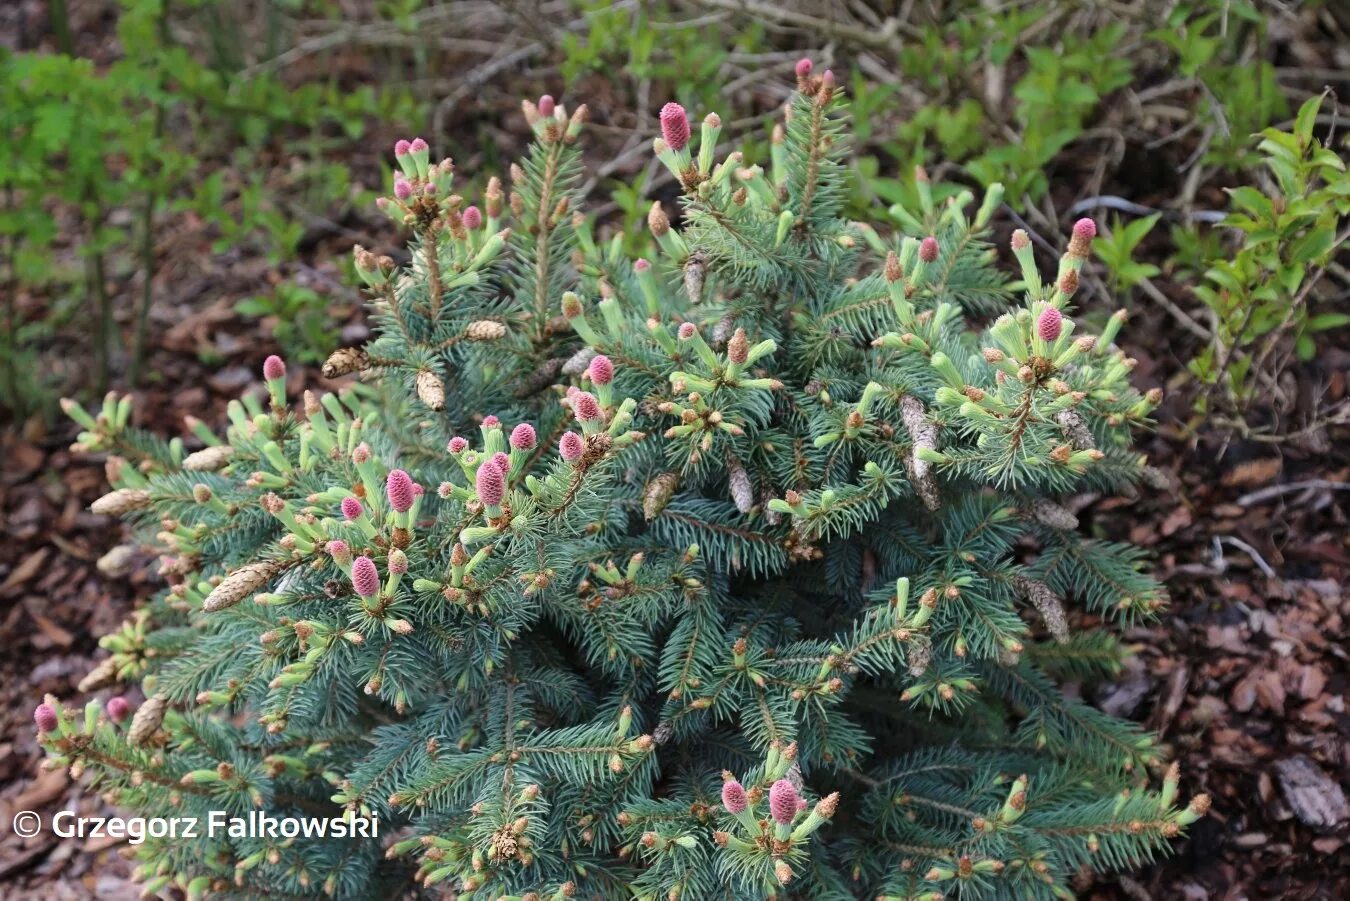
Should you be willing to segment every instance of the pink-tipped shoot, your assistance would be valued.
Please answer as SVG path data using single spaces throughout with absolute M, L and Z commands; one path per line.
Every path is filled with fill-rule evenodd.
M 478 207 L 471 205 L 464 210 L 462 214 L 462 222 L 465 228 L 471 230 L 476 230 L 482 226 L 483 219 L 482 214 Z
M 798 78 L 804 78 L 810 75 L 813 69 L 813 61 L 809 58 L 803 57 L 796 62 L 794 69 L 795 73 Z
M 554 115 L 556 108 L 555 100 L 551 95 L 545 94 L 540 96 L 537 105 L 538 110 L 541 115 L 545 117 L 550 117 Z

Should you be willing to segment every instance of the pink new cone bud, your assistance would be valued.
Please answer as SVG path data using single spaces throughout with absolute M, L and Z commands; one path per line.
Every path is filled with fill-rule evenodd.
M 396 142 L 394 149 L 395 157 L 401 157 L 409 153 L 411 149 L 411 145 L 409 141 L 405 139 L 401 139 Z
M 1053 343 L 1060 335 L 1062 330 L 1062 313 L 1054 307 L 1048 307 L 1039 315 L 1037 323 L 1037 331 L 1042 340 Z
M 559 442 L 560 455 L 567 463 L 575 462 L 581 458 L 584 452 L 584 443 L 582 438 L 574 432 L 569 431 L 564 433 Z
M 131 712 L 131 708 L 129 702 L 123 696 L 115 696 L 109 700 L 106 706 L 106 711 L 110 720 L 114 723 L 119 724 L 124 721 Z
M 722 787 L 722 802 L 725 809 L 733 815 L 737 815 L 745 811 L 748 807 L 748 800 L 746 792 L 742 785 L 737 780 L 731 780 L 724 783 Z
M 369 445 L 365 442 L 361 442 L 353 451 L 351 457 L 353 464 L 360 465 L 370 461 L 372 457 L 372 453 Z
M 536 446 L 537 438 L 534 427 L 528 423 L 520 423 L 510 433 L 509 440 L 510 446 L 515 449 L 523 451 L 531 450 Z
M 770 789 L 770 811 L 773 818 L 776 822 L 785 825 L 791 824 L 798 811 L 799 795 L 794 785 L 788 779 L 780 779 L 773 784 Z
M 821 77 L 821 83 L 822 89 L 827 95 L 833 92 L 836 85 L 836 78 L 832 70 L 827 69 Z
M 648 271 L 651 267 L 650 262 L 644 258 L 640 258 L 634 262 L 634 268 L 635 272 L 640 273 Z
M 399 177 L 395 179 L 394 189 L 394 193 L 397 198 L 401 200 L 406 200 L 413 194 L 413 188 L 410 182 L 406 178 Z
M 691 340 L 697 333 L 697 328 L 692 322 L 683 322 L 678 329 L 678 335 L 681 340 Z
M 57 729 L 59 722 L 58 714 L 52 705 L 43 702 L 34 709 L 34 721 L 40 733 L 50 733 Z
M 939 244 L 935 237 L 930 236 L 923 239 L 920 245 L 918 255 L 920 260 L 925 263 L 932 263 L 937 260 L 939 252 Z
M 394 469 L 389 474 L 386 481 L 386 492 L 390 505 L 396 512 L 403 513 L 410 509 L 415 500 L 414 485 L 410 476 L 404 471 L 400 469 Z
M 340 565 L 347 565 L 352 559 L 350 547 L 347 542 L 339 539 L 335 539 L 328 542 L 326 546 L 327 553 Z
M 447 449 L 450 453 L 455 454 L 461 453 L 468 447 L 468 442 L 464 437 L 456 436 L 450 439 L 447 445 Z
M 1089 241 L 1095 237 L 1097 230 L 1094 220 L 1090 218 L 1081 218 L 1073 225 L 1073 236 L 1082 240 Z
M 343 515 L 347 520 L 351 521 L 356 519 L 363 515 L 364 509 L 359 499 L 354 496 L 347 496 L 341 503 L 341 511 Z
M 475 480 L 477 496 L 484 505 L 495 506 L 500 504 L 505 495 L 505 481 L 501 468 L 490 461 L 488 461 L 479 466 Z
M 482 223 L 482 214 L 478 207 L 471 205 L 464 210 L 461 217 L 464 227 L 470 230 L 475 230 L 481 227 Z
M 278 355 L 270 355 L 265 360 L 263 366 L 263 374 L 265 379 L 269 381 L 284 379 L 286 376 L 286 369 L 284 361 Z
M 409 565 L 406 554 L 400 549 L 394 548 L 389 553 L 387 559 L 387 566 L 390 573 L 397 575 L 402 575 L 407 573 Z
M 545 94 L 538 99 L 537 107 L 540 114 L 545 117 L 553 117 L 556 107 L 555 99 L 551 95 Z
M 412 153 L 427 152 L 429 149 L 428 145 L 424 140 L 419 137 L 417 137 L 410 142 L 409 149 Z
M 510 455 L 504 452 L 497 452 L 489 459 L 489 463 L 496 466 L 504 474 L 509 473 L 510 467 Z
M 376 565 L 372 559 L 366 556 L 360 556 L 353 562 L 351 578 L 353 587 L 359 596 L 366 598 L 374 597 L 379 592 L 379 577 Z
M 606 355 L 601 354 L 594 357 L 589 365 L 589 376 L 592 382 L 597 385 L 606 385 L 613 381 L 614 370 L 613 363 Z
M 577 421 L 584 422 L 595 420 L 601 418 L 601 411 L 597 398 L 588 392 L 579 392 L 572 398 L 572 406 Z
M 500 427 L 500 419 L 495 415 L 490 414 L 485 416 L 482 422 L 482 427 L 487 428 L 496 427 Z
M 675 102 L 668 102 L 662 108 L 659 114 L 662 136 L 671 149 L 678 152 L 687 145 L 690 137 L 690 126 L 685 109 L 679 104 Z
M 810 75 L 813 69 L 813 63 L 811 59 L 803 57 L 796 62 L 794 69 L 795 73 L 798 78 L 804 78 Z

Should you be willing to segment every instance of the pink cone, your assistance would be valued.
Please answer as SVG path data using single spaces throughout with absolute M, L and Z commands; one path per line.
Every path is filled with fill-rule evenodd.
M 263 366 L 263 374 L 265 379 L 269 381 L 284 379 L 286 376 L 286 369 L 284 361 L 278 355 L 270 355 L 265 360 Z
M 349 521 L 354 520 L 363 515 L 364 509 L 359 499 L 354 496 L 349 496 L 341 502 L 341 511 L 344 517 Z
M 593 421 L 601 418 L 601 411 L 597 398 L 588 392 L 579 392 L 572 398 L 572 406 L 576 419 L 581 422 Z
M 1060 336 L 1062 329 L 1062 314 L 1057 308 L 1047 307 L 1040 315 L 1037 322 L 1037 331 L 1042 340 L 1049 342 L 1055 341 Z
M 567 462 L 575 462 L 581 458 L 584 452 L 584 443 L 582 438 L 576 433 L 568 431 L 561 437 L 559 446 L 562 458 Z
M 396 512 L 403 513 L 410 509 L 415 500 L 413 482 L 410 476 L 404 471 L 400 469 L 394 469 L 389 473 L 386 483 L 386 493 L 391 506 Z
M 690 136 L 690 127 L 686 111 L 679 103 L 669 102 L 662 107 L 659 116 L 661 126 L 662 136 L 667 144 L 675 151 L 682 150 L 688 143 Z
M 462 214 L 462 222 L 465 228 L 471 230 L 475 230 L 481 227 L 482 223 L 482 214 L 478 207 L 471 205 L 464 210 Z
M 115 696 L 109 700 L 106 706 L 106 711 L 110 720 L 114 723 L 122 723 L 132 711 L 129 703 L 123 696 Z
M 612 361 L 606 356 L 601 354 L 594 357 L 589 364 L 589 375 L 592 382 L 597 385 L 606 385 L 613 381 L 614 367 Z
M 722 789 L 722 802 L 725 809 L 730 813 L 734 815 L 744 812 L 748 807 L 747 793 L 741 784 L 735 780 L 731 780 L 724 783 Z
M 478 467 L 475 480 L 477 496 L 484 505 L 495 506 L 500 504 L 505 495 L 505 479 L 500 467 L 489 460 Z
M 40 733 L 49 733 L 55 731 L 59 724 L 59 717 L 55 709 L 50 704 L 44 703 L 37 706 L 34 712 L 34 721 Z
M 770 793 L 770 812 L 775 821 L 783 825 L 791 824 L 798 811 L 799 795 L 794 785 L 786 779 L 780 779 L 771 786 Z
M 459 436 L 455 436 L 450 439 L 447 446 L 447 450 L 453 454 L 458 454 L 462 452 L 467 448 L 468 444 L 467 440 Z
M 534 427 L 528 423 L 520 423 L 511 432 L 509 438 L 510 445 L 515 449 L 524 451 L 533 449 L 537 442 L 537 436 Z
M 918 255 L 920 260 L 925 263 L 931 263 L 937 260 L 939 252 L 939 244 L 935 237 L 930 236 L 923 239 L 920 245 Z
M 364 598 L 374 597 L 379 592 L 379 577 L 377 568 L 373 560 L 366 556 L 360 556 L 353 562 L 351 579 L 354 588 L 358 595 Z

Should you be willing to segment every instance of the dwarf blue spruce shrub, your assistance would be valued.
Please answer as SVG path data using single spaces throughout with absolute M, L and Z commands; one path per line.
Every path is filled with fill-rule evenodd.
M 1146 733 L 1063 692 L 1058 683 L 1110 675 L 1123 655 L 1110 627 L 1155 615 L 1165 600 L 1137 548 L 1083 536 L 1066 495 L 1134 491 L 1149 475 L 1130 438 L 1158 402 L 1130 386 L 1131 361 L 1113 343 L 1122 315 L 1090 335 L 1071 307 L 1095 228 L 1080 221 L 1052 278 L 1044 276 L 1025 233 L 1012 236 L 1020 283 L 997 270 L 987 228 L 1002 192 L 935 203 L 921 178 L 911 234 L 889 238 L 841 217 L 850 122 L 839 85 L 804 62 L 766 168 L 719 150 L 716 114 L 694 129 L 678 103 L 665 106 L 654 151 L 683 189 L 677 228 L 659 203 L 648 217 L 659 258 L 631 261 L 576 208 L 585 107 L 524 103 L 535 138 L 526 158 L 472 204 L 455 192 L 455 167 L 417 140 L 397 145 L 398 177 L 381 206 L 410 232 L 408 264 L 357 247 L 376 338 L 332 353 L 323 375 L 362 374 L 343 390 L 291 397 L 282 360 L 265 363 L 266 394 L 232 401 L 223 432 L 192 421 L 197 450 L 129 428 L 130 402 L 111 396 L 97 415 L 69 403 L 84 451 L 106 453 L 113 489 L 93 510 L 129 518 L 169 585 L 102 644 L 109 652 L 82 688 L 142 689 L 146 701 L 71 710 L 48 698 L 35 716 L 51 764 L 84 773 L 118 806 L 141 816 L 375 819 L 379 837 L 207 835 L 191 841 L 149 838 L 134 849 L 146 890 L 265 897 L 550 899 L 1067 897 L 1079 872 L 1125 870 L 1150 859 L 1207 809 L 1206 797 L 1178 804 L 1178 781 Z

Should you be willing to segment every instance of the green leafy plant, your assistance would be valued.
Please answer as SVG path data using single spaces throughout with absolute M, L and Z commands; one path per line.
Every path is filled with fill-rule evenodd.
M 1117 217 L 1103 238 L 1094 243 L 1094 253 L 1108 269 L 1112 291 L 1119 293 L 1127 293 L 1141 281 L 1159 275 L 1161 270 L 1155 265 L 1134 260 L 1136 250 L 1161 218 L 1161 214 L 1152 214 L 1124 224 Z
M 308 363 L 322 362 L 333 344 L 336 334 L 327 299 L 311 289 L 291 282 L 280 282 L 271 294 L 255 296 L 238 301 L 233 309 L 242 315 L 267 320 L 275 339 L 292 358 Z
M 109 652 L 81 688 L 140 682 L 146 701 L 91 701 L 80 716 L 49 698 L 35 715 L 51 764 L 89 773 L 113 801 L 145 815 L 210 818 L 210 811 L 381 824 L 378 836 L 212 834 L 192 843 L 151 836 L 135 848 L 148 890 L 370 898 L 443 884 L 461 898 L 767 898 L 1064 897 L 1083 870 L 1117 870 L 1152 858 L 1209 806 L 1203 795 L 1179 807 L 1176 767 L 1149 789 L 1160 756 L 1151 736 L 1062 692 L 1055 678 L 1093 679 L 1115 672 L 1124 650 L 1107 627 L 1156 615 L 1166 598 L 1135 547 L 1081 536 L 1063 494 L 1113 492 L 1150 477 L 1130 438 L 1161 398 L 1129 385 L 1130 362 L 1113 343 L 1122 315 L 1091 336 L 1067 315 L 1096 228 L 1080 220 L 1052 279 L 1043 277 L 1025 233 L 1012 237 L 1026 294 L 1016 302 L 987 242 L 1002 190 L 936 202 L 926 181 L 915 184 L 917 233 L 890 241 L 845 217 L 849 114 L 834 76 L 805 64 L 767 168 L 717 150 L 721 119 L 709 114 L 694 135 L 683 107 L 666 104 L 655 155 L 682 187 L 679 228 L 658 202 L 647 215 L 659 256 L 632 260 L 576 208 L 585 107 L 525 103 L 536 139 L 506 188 L 493 177 L 476 205 L 455 192 L 455 171 L 418 140 L 396 145 L 399 174 L 380 207 L 412 231 L 406 267 L 358 246 L 354 267 L 369 289 L 375 339 L 331 354 L 324 375 L 365 374 L 358 385 L 290 407 L 283 361 L 265 361 L 266 401 L 251 393 L 230 405 L 223 434 L 194 422 L 199 451 L 128 427 L 130 399 L 109 398 L 98 415 L 67 403 L 85 450 L 111 454 L 114 486 L 93 512 L 126 515 L 162 545 L 170 587 L 103 643 Z
M 1316 96 L 1301 106 L 1291 133 L 1271 128 L 1262 131 L 1257 147 L 1274 182 L 1265 191 L 1248 185 L 1229 190 L 1233 210 L 1223 222 L 1242 236 L 1236 250 L 1228 250 L 1209 260 L 1203 283 L 1194 289 L 1211 314 L 1213 341 L 1189 365 L 1190 371 L 1205 389 L 1197 399 L 1197 409 L 1203 412 L 1216 404 L 1224 411 L 1244 412 L 1261 388 L 1269 387 L 1289 351 L 1304 361 L 1315 355 L 1319 333 L 1345 327 L 1350 319 L 1344 312 L 1317 308 L 1317 287 L 1328 264 L 1350 236 L 1350 180 L 1344 159 L 1314 137 L 1314 129 L 1322 98 Z

